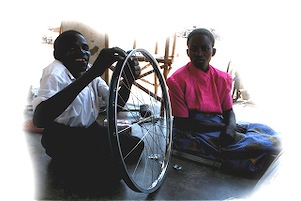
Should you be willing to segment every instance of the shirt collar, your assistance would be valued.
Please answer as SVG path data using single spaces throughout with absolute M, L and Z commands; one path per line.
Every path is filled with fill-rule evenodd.
M 67 67 L 64 66 L 67 74 L 72 81 L 74 81 L 76 79 L 67 68 Z M 89 63 L 88 62 L 87 70 L 91 68 L 93 66 Z
M 66 68 L 66 72 L 70 79 L 73 81 L 75 80 L 75 78 L 67 68 L 65 67 Z
M 61 61 L 57 60 L 55 61 L 61 64 L 60 67 L 61 68 L 63 68 L 65 72 L 68 76 L 70 79 L 70 80 L 74 81 L 75 79 L 75 78 L 68 69 Z
M 212 70 L 212 67 L 209 63 L 209 68 L 207 72 L 205 72 L 195 67 L 192 63 L 193 62 L 189 62 L 188 64 L 188 68 L 191 74 L 196 76 L 198 78 L 203 78 L 201 79 L 208 78 L 209 78 L 210 74 Z

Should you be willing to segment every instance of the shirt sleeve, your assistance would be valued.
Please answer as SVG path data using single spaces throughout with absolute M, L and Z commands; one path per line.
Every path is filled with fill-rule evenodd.
M 44 75 L 43 75 L 41 80 L 39 90 L 36 98 L 32 101 L 33 109 L 34 110 L 41 102 L 46 100 L 56 94 L 60 89 L 60 85 L 65 85 L 62 83 L 60 84 L 58 80 L 51 74 L 46 74 Z
M 100 101 L 102 106 L 106 105 L 108 101 L 109 95 L 109 87 L 105 81 L 100 77 L 99 77 L 95 79 L 98 79 L 98 93 L 99 93 L 98 95 L 101 100 Z
M 187 105 L 185 101 L 184 89 L 181 88 L 179 84 L 174 78 L 171 77 L 167 79 L 167 85 L 169 89 L 169 94 L 171 102 L 172 110 L 172 115 L 177 117 L 181 117 L 185 118 L 189 117 L 189 110 Z
M 227 74 L 226 81 L 226 90 L 224 98 L 222 102 L 222 110 L 225 111 L 231 109 L 233 106 L 233 102 L 231 94 L 232 84 L 233 80 L 231 75 L 229 74 Z

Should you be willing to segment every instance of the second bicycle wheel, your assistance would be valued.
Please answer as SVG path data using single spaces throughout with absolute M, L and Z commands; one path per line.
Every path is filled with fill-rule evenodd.
M 108 128 L 110 137 L 113 154 L 119 158 L 124 174 L 123 178 L 127 185 L 134 191 L 146 193 L 151 193 L 158 189 L 162 183 L 166 175 L 169 163 L 171 153 L 172 135 L 172 123 L 170 102 L 165 81 L 161 73 L 157 62 L 150 53 L 143 49 L 134 49 L 128 54 L 123 62 L 118 62 L 113 73 L 110 85 L 110 90 L 109 103 L 107 109 Z M 141 69 L 141 73 L 138 79 L 133 83 L 132 87 L 128 89 L 130 93 L 129 99 L 121 104 L 122 108 L 118 103 L 122 102 L 119 93 L 119 89 L 122 84 L 128 82 L 130 74 L 125 74 L 125 69 L 133 57 L 138 59 Z

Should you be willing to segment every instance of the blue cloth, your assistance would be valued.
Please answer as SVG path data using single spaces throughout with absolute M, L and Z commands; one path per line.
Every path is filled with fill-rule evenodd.
M 230 172 L 233 172 L 247 176 L 260 175 L 270 163 L 274 157 L 281 152 L 281 143 L 279 134 L 267 125 L 258 123 L 250 123 L 246 122 L 244 123 L 238 123 L 236 127 L 241 128 L 236 131 L 236 136 L 234 141 L 235 142 L 225 146 L 221 146 L 219 138 L 220 131 L 214 132 L 199 132 L 185 131 L 173 128 L 173 145 L 176 150 L 185 152 L 208 159 L 222 163 L 222 168 Z M 222 116 L 218 115 L 209 116 L 203 113 L 195 114 L 194 118 L 201 122 L 209 122 L 222 123 Z

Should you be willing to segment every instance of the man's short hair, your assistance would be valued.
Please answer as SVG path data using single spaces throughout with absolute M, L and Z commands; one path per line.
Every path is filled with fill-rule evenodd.
M 83 36 L 83 34 L 75 30 L 68 30 L 63 32 L 55 39 L 54 44 L 54 53 L 53 51 L 54 58 L 61 61 L 63 56 L 64 56 L 65 50 L 65 44 L 68 43 L 69 40 L 74 40 L 72 39 L 76 36 L 75 35 L 79 34 Z

